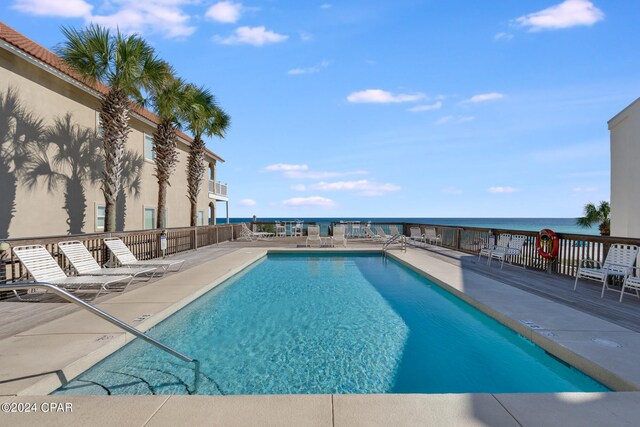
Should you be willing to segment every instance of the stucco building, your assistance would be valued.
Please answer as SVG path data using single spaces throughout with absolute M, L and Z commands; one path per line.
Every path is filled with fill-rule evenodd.
M 611 159 L 611 235 L 623 237 L 640 237 L 640 166 L 640 116 L 640 97 L 608 121 L 608 126 L 610 133 Z
M 82 83 L 55 54 L 0 22 L 0 238 L 12 238 L 98 232 L 104 228 L 104 198 L 100 186 L 102 160 L 100 134 L 100 95 L 106 91 L 105 86 Z M 124 165 L 123 190 L 119 197 L 117 226 L 121 230 L 154 229 L 158 187 L 154 172 L 154 157 L 152 137 L 158 118 L 148 110 L 136 108 L 131 118 Z M 180 132 L 178 147 L 178 167 L 171 178 L 167 196 L 167 223 L 169 227 L 190 226 L 190 206 L 187 196 L 187 163 L 190 137 Z M 215 223 L 217 201 L 225 203 L 228 218 L 227 186 L 217 181 L 216 165 L 225 161 L 207 149 L 206 158 L 209 168 L 201 187 L 198 204 L 198 224 Z

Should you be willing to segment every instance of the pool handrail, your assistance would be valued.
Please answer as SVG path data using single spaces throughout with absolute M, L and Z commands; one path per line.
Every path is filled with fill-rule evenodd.
M 122 321 L 86 302 L 64 290 L 54 285 L 44 282 L 25 282 L 27 283 L 0 284 L 0 291 L 12 291 L 27 290 L 35 288 L 45 289 L 54 293 L 66 300 L 75 304 L 96 315 L 114 325 L 126 331 L 164 351 L 186 362 L 194 363 L 194 387 L 193 392 L 197 392 L 198 381 L 200 368 L 200 362 L 196 359 L 191 358 L 160 342 L 142 332 Z

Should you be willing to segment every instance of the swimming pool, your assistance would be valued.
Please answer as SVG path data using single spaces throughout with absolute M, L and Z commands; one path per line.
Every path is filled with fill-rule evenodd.
M 148 334 L 202 362 L 197 394 L 376 393 L 478 393 L 608 391 L 605 386 L 548 354 L 542 349 L 394 260 L 373 254 L 345 255 L 272 254 L 203 296 L 150 330 Z M 135 340 L 58 390 L 55 394 L 187 394 L 193 390 L 193 365 L 181 362 L 140 340 Z

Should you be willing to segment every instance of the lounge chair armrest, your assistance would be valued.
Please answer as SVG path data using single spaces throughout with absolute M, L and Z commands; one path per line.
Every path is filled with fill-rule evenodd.
M 627 274 L 631 271 L 632 267 L 628 265 L 618 264 L 612 263 L 608 263 L 607 266 L 607 270 L 618 271 L 623 271 Z M 617 267 L 616 269 L 612 268 L 610 267 Z

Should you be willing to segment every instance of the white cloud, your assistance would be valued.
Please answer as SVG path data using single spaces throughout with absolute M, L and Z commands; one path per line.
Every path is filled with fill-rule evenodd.
M 308 165 L 304 164 L 298 165 L 292 164 L 276 163 L 278 164 L 273 164 L 265 167 L 264 170 L 272 172 L 275 171 L 304 171 L 308 170 Z
M 414 112 L 418 112 L 436 110 L 441 108 L 443 104 L 441 100 L 431 104 L 420 105 L 409 108 L 408 111 Z
M 446 116 L 442 117 L 435 122 L 436 125 L 451 124 L 458 123 L 462 123 L 469 122 L 475 120 L 475 116 L 458 116 L 448 115 L 450 116 Z
M 83 0 L 16 0 L 12 8 L 21 12 L 33 15 L 44 16 L 53 16 L 69 18 L 87 17 L 91 15 L 92 5 Z
M 306 191 L 307 187 L 303 184 L 297 184 L 290 187 L 290 188 L 295 191 Z
M 497 186 L 495 187 L 491 187 L 486 190 L 490 193 L 513 193 L 518 192 L 521 190 L 520 189 L 508 186 Z
M 590 193 L 598 191 L 598 188 L 596 187 L 577 187 L 572 190 L 572 191 L 578 193 Z
M 514 36 L 511 34 L 504 32 L 500 32 L 496 34 L 495 33 L 494 40 L 498 41 L 502 40 L 507 41 L 513 39 Z
M 332 200 L 328 198 L 317 196 L 311 196 L 309 197 L 298 197 L 289 199 L 282 201 L 282 205 L 286 207 L 296 207 L 300 208 L 311 207 L 333 207 L 337 204 Z
M 88 21 L 111 28 L 117 28 L 126 33 L 157 33 L 169 38 L 182 38 L 190 35 L 196 30 L 194 26 L 189 25 L 190 17 L 182 10 L 182 6 L 192 3 L 192 0 L 160 0 L 152 1 L 113 0 L 107 3 L 103 9 L 106 13 L 85 18 Z
M 238 21 L 241 15 L 244 6 L 240 3 L 235 3 L 231 1 L 221 1 L 211 6 L 205 13 L 205 17 L 214 21 L 222 23 L 234 23 Z
M 363 175 L 369 173 L 363 170 L 353 171 L 340 172 L 318 171 L 308 171 L 292 170 L 290 171 L 285 171 L 283 175 L 288 178 L 293 179 L 325 179 L 341 177 L 357 175 Z
M 565 0 L 564 2 L 539 11 L 515 19 L 515 24 L 525 27 L 529 27 L 529 31 L 551 30 L 568 28 L 576 26 L 590 26 L 603 19 L 605 14 L 591 2 L 586 0 Z
M 378 89 L 368 89 L 366 90 L 352 93 L 348 95 L 347 100 L 353 103 L 392 103 L 413 102 L 424 98 L 424 94 L 419 93 L 411 94 L 394 94 L 390 92 Z
M 446 187 L 441 189 L 441 192 L 447 194 L 458 195 L 463 193 L 464 192 L 460 189 L 456 187 Z
M 501 93 L 495 92 L 489 92 L 491 93 L 486 93 L 475 95 L 470 98 L 462 102 L 469 103 L 479 103 L 484 102 L 501 99 L 505 97 L 505 95 Z
M 329 182 L 321 182 L 309 186 L 308 188 L 313 190 L 328 191 L 354 191 L 363 196 L 379 196 L 389 192 L 399 191 L 402 188 L 394 184 L 387 183 L 381 184 L 369 181 L 362 179 L 364 180 L 350 181 L 342 181 L 327 183 Z
M 257 203 L 253 199 L 249 199 L 247 198 L 239 201 L 238 204 L 241 206 L 251 207 L 256 205 Z
M 325 4 L 321 4 L 320 8 L 323 9 L 328 9 L 332 7 L 332 4 L 324 3 Z
M 316 73 L 329 66 L 330 62 L 326 60 L 325 60 L 320 63 L 311 67 L 304 68 L 300 68 L 292 69 L 287 72 L 287 74 L 292 75 L 298 75 Z
M 267 30 L 264 26 L 254 27 L 243 26 L 236 29 L 233 34 L 227 37 L 214 36 L 213 40 L 218 43 L 227 45 L 244 44 L 249 44 L 255 46 L 260 46 L 271 43 L 276 43 L 285 41 L 288 37 L 287 35 L 279 34 L 275 32 Z

